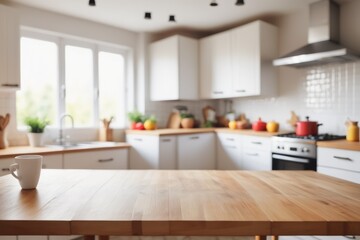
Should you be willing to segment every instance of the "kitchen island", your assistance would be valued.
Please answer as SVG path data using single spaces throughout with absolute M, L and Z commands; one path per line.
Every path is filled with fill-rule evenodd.
M 17 180 L 9 175 L 0 177 L 0 235 L 91 235 L 158 236 L 162 235 L 183 236 L 258 236 L 257 239 L 264 239 L 268 235 L 360 235 L 360 185 L 309 171 L 250 171 L 182 170 L 178 171 L 166 170 L 43 170 L 37 190 L 21 190 Z

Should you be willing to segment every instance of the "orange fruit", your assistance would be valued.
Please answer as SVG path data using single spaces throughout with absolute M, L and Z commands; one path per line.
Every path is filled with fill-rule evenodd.
M 236 121 L 230 121 L 228 125 L 230 129 L 236 129 L 237 124 Z

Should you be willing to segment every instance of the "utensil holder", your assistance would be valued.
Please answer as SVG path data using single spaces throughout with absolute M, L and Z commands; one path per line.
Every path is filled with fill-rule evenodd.
M 5 131 L 4 130 L 0 130 L 0 149 L 5 149 L 7 144 L 6 143 Z

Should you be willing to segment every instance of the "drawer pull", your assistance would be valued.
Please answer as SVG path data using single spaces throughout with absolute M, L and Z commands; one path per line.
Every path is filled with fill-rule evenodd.
M 333 156 L 333 158 L 341 160 L 352 161 L 353 161 L 351 158 L 345 157 Z
M 241 90 L 236 90 L 236 92 L 241 93 L 243 93 L 247 91 L 244 89 L 239 89 Z
M 140 141 L 140 142 L 144 139 L 138 138 L 134 138 L 135 141 Z
M 5 172 L 7 172 L 11 170 L 8 168 L 2 168 L 1 170 Z
M 255 141 L 257 142 L 254 141 L 250 143 L 260 145 L 262 145 L 262 142 Z
M 227 141 L 234 141 L 236 139 L 232 138 L 226 138 Z
M 19 87 L 19 84 L 2 84 L 3 87 Z
M 223 91 L 213 91 L 214 94 L 223 94 Z
M 196 140 L 194 139 L 199 139 L 199 137 L 197 136 L 193 136 L 195 137 L 190 137 L 190 139 Z
M 259 156 L 259 154 L 257 153 L 247 153 L 248 156 Z
M 99 159 L 98 162 L 103 163 L 103 162 L 107 162 L 114 161 L 114 158 L 110 158 L 106 159 Z
M 238 147 L 234 146 L 231 146 L 227 145 L 226 147 L 230 149 L 236 149 Z
M 162 139 L 162 142 L 171 142 L 171 139 Z

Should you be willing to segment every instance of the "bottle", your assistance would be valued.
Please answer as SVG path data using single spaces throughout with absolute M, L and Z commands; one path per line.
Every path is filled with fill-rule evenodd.
M 347 141 L 351 141 L 355 142 L 359 141 L 359 131 L 358 122 L 349 121 L 347 128 L 347 133 L 346 137 Z

